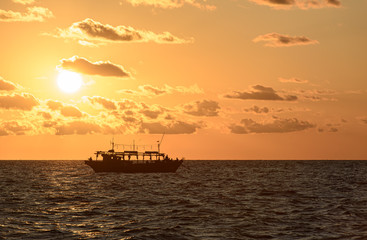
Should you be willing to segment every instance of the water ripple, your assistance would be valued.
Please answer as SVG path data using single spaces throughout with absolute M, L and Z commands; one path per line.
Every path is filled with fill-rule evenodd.
M 174 174 L 139 174 L 95 173 L 80 161 L 0 161 L 0 239 L 243 239 L 363 239 L 367 234 L 367 162 L 361 161 L 188 161 Z

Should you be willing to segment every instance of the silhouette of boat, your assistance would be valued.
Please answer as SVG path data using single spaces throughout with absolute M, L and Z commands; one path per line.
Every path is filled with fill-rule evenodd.
M 163 139 L 164 134 L 161 140 L 158 144 L 158 151 L 145 151 L 143 152 L 135 151 L 135 143 L 133 146 L 133 150 L 123 151 L 115 151 L 114 149 L 115 145 L 113 141 L 111 143 L 112 149 L 105 151 L 95 151 L 96 158 L 94 161 L 91 157 L 84 163 L 89 166 L 96 172 L 111 172 L 134 173 L 174 173 L 179 168 L 183 161 L 183 159 L 179 160 L 179 159 L 174 160 L 170 158 L 164 153 L 160 153 L 160 146 Z M 98 160 L 98 156 L 102 156 L 102 160 Z

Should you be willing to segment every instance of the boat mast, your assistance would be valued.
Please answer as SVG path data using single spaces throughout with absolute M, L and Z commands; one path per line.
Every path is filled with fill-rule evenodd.
M 114 149 L 115 144 L 114 141 L 114 137 L 113 137 L 110 143 L 111 143 L 112 149 L 113 151 Z
M 164 132 L 160 141 L 158 141 L 158 153 L 160 153 L 160 146 L 163 140 L 165 134 Z

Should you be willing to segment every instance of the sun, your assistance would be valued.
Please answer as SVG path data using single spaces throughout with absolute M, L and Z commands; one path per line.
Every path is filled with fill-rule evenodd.
M 69 71 L 63 70 L 59 72 L 57 79 L 57 84 L 61 91 L 68 93 L 73 93 L 79 90 L 81 87 L 83 83 L 83 81 L 81 75 L 77 73 Z

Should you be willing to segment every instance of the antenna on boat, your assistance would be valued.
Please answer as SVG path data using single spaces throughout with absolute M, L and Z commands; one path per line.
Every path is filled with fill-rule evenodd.
M 158 153 L 160 153 L 160 146 L 163 140 L 165 133 L 166 132 L 164 132 L 160 141 L 156 141 L 158 142 Z
M 111 143 L 112 149 L 113 151 L 114 149 L 115 144 L 114 141 L 114 135 L 113 137 L 110 143 Z

